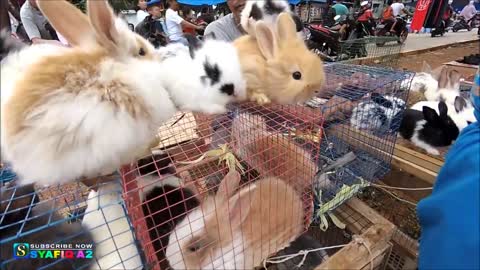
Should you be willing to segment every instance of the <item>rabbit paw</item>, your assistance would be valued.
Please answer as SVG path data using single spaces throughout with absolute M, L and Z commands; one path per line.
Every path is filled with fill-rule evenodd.
M 269 103 L 272 101 L 263 93 L 253 93 L 251 96 L 251 101 L 253 101 L 259 104 L 260 105 L 264 105 Z
M 437 156 L 440 155 L 439 151 L 436 149 L 432 147 L 428 147 L 424 149 L 429 153 L 429 154 Z

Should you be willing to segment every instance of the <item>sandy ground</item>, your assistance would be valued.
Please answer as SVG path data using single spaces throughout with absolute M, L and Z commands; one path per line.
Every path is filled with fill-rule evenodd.
M 425 60 L 433 69 L 447 62 L 462 59 L 464 56 L 477 53 L 480 53 L 480 42 L 473 42 L 466 44 L 453 44 L 449 47 L 442 49 L 423 53 L 419 55 L 413 55 L 401 56 L 399 60 L 399 67 L 407 69 L 412 71 L 419 72 L 421 71 L 423 63 Z

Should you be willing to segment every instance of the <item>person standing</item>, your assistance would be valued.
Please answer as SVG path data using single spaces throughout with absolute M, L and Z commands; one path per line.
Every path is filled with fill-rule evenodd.
M 182 27 L 190 27 L 196 30 L 203 30 L 204 28 L 203 26 L 197 25 L 189 22 L 183 19 L 178 13 L 180 6 L 177 0 L 167 0 L 168 6 L 166 13 L 166 24 L 168 36 L 171 42 L 181 43 L 188 46 L 188 42 L 183 33 Z
M 226 15 L 219 19 L 211 23 L 206 27 L 205 31 L 205 35 L 209 35 L 214 34 L 217 39 L 229 42 L 233 42 L 237 38 L 241 36 L 245 33 L 240 24 L 240 16 L 241 12 L 245 6 L 246 0 L 227 0 L 227 5 L 231 12 L 230 14 Z

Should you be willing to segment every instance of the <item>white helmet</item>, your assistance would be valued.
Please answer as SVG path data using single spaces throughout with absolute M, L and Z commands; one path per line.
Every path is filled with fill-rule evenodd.
M 360 3 L 361 7 L 367 6 L 365 5 L 368 5 L 369 2 L 367 1 L 363 1 L 362 3 L 361 1 L 361 5 Z

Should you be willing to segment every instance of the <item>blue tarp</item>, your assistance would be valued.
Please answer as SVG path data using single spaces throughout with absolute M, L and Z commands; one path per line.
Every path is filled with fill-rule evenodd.
M 178 0 L 179 3 L 189 5 L 215 5 L 226 2 L 226 0 Z M 301 2 L 317 2 L 324 3 L 327 1 L 325 0 L 288 0 L 289 3 L 294 4 L 298 4 Z
M 179 3 L 189 5 L 215 5 L 227 2 L 224 0 L 178 0 Z

